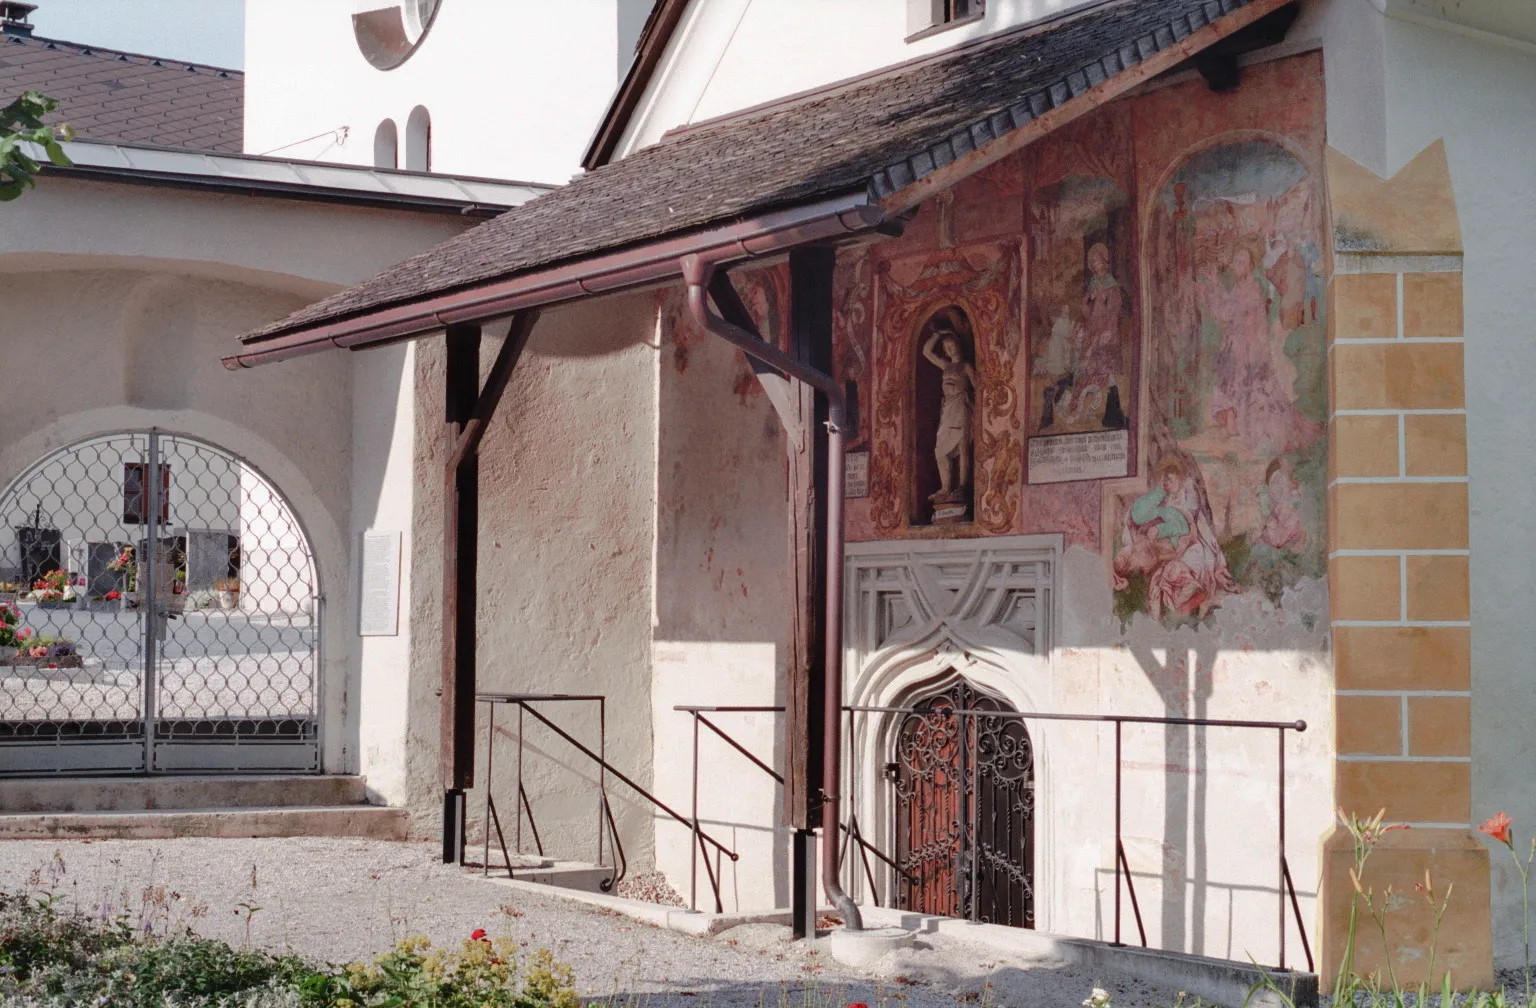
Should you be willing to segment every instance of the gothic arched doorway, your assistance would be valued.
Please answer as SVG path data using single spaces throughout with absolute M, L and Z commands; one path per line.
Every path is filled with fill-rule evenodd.
M 153 430 L 99 435 L 50 453 L 0 492 L 0 774 L 319 771 L 318 654 L 320 592 L 309 538 L 281 492 L 251 465 L 227 451 L 190 437 Z
M 893 793 L 896 859 L 905 878 L 897 887 L 900 909 L 1021 927 L 1034 926 L 1034 760 L 1030 737 L 1022 719 L 951 712 L 1013 712 L 1011 705 L 981 691 L 961 676 L 917 694 L 907 705 L 928 712 L 903 715 L 896 729 L 894 758 L 888 767 Z

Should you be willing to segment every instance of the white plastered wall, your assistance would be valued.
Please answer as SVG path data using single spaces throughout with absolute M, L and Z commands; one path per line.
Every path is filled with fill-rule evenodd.
M 607 698 L 606 753 L 610 763 L 646 788 L 653 783 L 650 652 L 651 574 L 655 505 L 654 303 L 648 293 L 594 300 L 547 311 L 540 319 L 481 446 L 477 688 L 494 692 L 602 694 Z M 432 836 L 440 810 L 437 688 L 441 681 L 443 468 L 446 458 L 442 340 L 433 337 L 417 344 L 415 365 L 416 441 L 407 748 L 408 791 L 415 833 Z M 590 862 L 598 855 L 598 766 L 531 717 L 525 719 L 524 782 L 548 856 Z M 653 809 L 611 777 L 607 791 L 632 874 L 653 863 Z M 493 795 L 511 847 L 516 823 L 516 716 L 498 707 Z M 597 704 L 553 702 L 537 705 L 555 723 L 595 750 L 599 739 Z M 469 838 L 477 853 L 482 837 L 488 716 L 483 705 L 477 712 L 476 787 L 468 793 Z M 507 328 L 487 327 L 481 365 L 488 368 Z M 534 851 L 532 833 L 524 820 L 524 850 Z
M 1005 28 L 1034 22 L 1084 5 L 1092 0 L 987 0 L 983 17 L 908 43 L 906 3 L 894 0 L 692 0 L 615 152 L 618 158 L 656 142 L 668 129 L 721 115 L 939 51 Z
M 284 496 L 311 542 L 322 592 L 321 664 L 324 770 L 375 775 L 374 800 L 402 801 L 398 764 L 405 733 L 387 683 L 404 676 L 399 643 L 387 638 L 366 655 L 356 646 L 355 555 L 358 531 L 410 511 L 411 443 L 398 429 L 414 421 L 413 391 L 397 350 L 374 357 L 336 352 L 238 372 L 225 371 L 219 358 L 238 349 L 237 336 L 465 229 L 469 222 L 455 216 L 338 207 L 321 204 L 44 177 L 38 188 L 8 208 L 7 226 L 0 234 L 0 269 L 17 304 L 33 306 L 0 322 L 0 349 L 7 359 L 5 395 L 0 397 L 0 485 L 55 449 L 101 433 L 154 427 L 203 439 L 250 462 Z M 358 723 L 361 681 L 386 687 L 370 694 Z M 359 750 L 360 733 L 377 759 Z
M 1536 253 L 1536 53 L 1394 18 L 1383 19 L 1388 172 L 1395 172 L 1433 141 L 1444 138 L 1464 241 L 1465 365 L 1469 464 L 1473 683 L 1472 693 L 1473 821 L 1503 809 L 1516 818 L 1520 846 L 1536 824 L 1536 781 L 1530 772 L 1536 749 L 1529 727 L 1536 718 L 1536 695 L 1531 688 L 1531 633 L 1522 602 L 1536 590 L 1529 558 L 1536 549 L 1536 527 L 1529 518 L 1529 503 L 1536 494 L 1536 405 L 1528 391 L 1536 366 L 1530 320 L 1536 317 L 1536 289 L 1529 280 L 1529 265 Z M 1493 851 L 1494 934 L 1496 963 L 1516 966 L 1520 959 L 1520 883 L 1509 862 Z
M 401 167 L 405 167 L 405 128 L 413 108 L 424 105 L 430 115 L 433 171 L 563 184 L 578 169 L 581 154 L 612 94 L 639 27 L 634 8 L 644 0 L 564 0 L 556 5 L 513 0 L 446 0 L 418 50 L 397 68 L 382 72 L 367 62 L 357 47 L 350 16 L 356 11 L 385 5 L 352 0 L 263 0 L 246 5 L 245 151 L 258 154 L 281 148 L 281 156 L 372 165 L 374 133 L 382 119 L 393 119 L 401 134 Z

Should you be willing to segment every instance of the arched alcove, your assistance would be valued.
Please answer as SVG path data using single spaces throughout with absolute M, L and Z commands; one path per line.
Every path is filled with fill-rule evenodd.
M 373 165 L 377 168 L 399 168 L 398 157 L 398 130 L 393 120 L 386 118 L 379 123 L 374 134 L 373 149 Z
M 405 133 L 405 155 L 403 167 L 408 170 L 426 172 L 431 171 L 431 121 L 430 114 L 425 106 L 418 105 L 410 111 L 407 121 Z

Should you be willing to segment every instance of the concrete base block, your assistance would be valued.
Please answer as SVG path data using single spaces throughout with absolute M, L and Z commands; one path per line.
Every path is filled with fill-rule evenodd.
M 406 840 L 410 819 L 405 809 L 357 805 L 351 806 L 189 809 L 174 811 L 105 812 L 50 814 L 0 815 L 0 839 L 85 839 L 89 838 L 166 839 L 181 837 L 211 837 L 236 838 L 308 836 L 352 837 L 391 840 Z
M 365 778 L 353 775 L 231 775 L 165 775 L 126 777 L 47 777 L 0 779 L 0 809 L 7 813 L 74 813 L 350 805 L 366 804 Z
M 941 934 L 1003 951 L 1050 956 L 1086 969 L 1121 975 L 1201 997 L 1209 1004 L 1269 1008 L 1313 1008 L 1318 1004 L 1319 984 L 1317 974 L 1294 971 L 1283 972 L 1267 971 L 1276 984 L 1288 994 L 1289 1002 L 1264 991 L 1249 996 L 1266 971 L 1253 964 L 1055 935 L 1039 931 L 917 914 L 898 910 L 868 906 L 861 908 L 867 924 L 912 929 L 921 934 Z
M 842 927 L 832 930 L 830 937 L 831 955 L 840 962 L 858 969 L 870 969 L 877 965 L 886 955 L 911 946 L 915 938 L 915 931 L 894 927 L 854 930 Z

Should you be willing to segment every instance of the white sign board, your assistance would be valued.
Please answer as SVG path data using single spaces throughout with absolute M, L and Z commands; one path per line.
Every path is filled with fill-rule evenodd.
M 401 548 L 401 533 L 397 531 L 368 531 L 363 534 L 362 545 L 359 629 L 360 636 L 393 636 L 399 634 L 398 624 Z
M 1032 438 L 1028 442 L 1028 483 L 1036 484 L 1124 477 L 1128 475 L 1129 457 L 1129 431 L 1122 430 Z
M 845 498 L 863 498 L 869 495 L 869 452 L 856 452 L 845 454 L 844 491 Z

